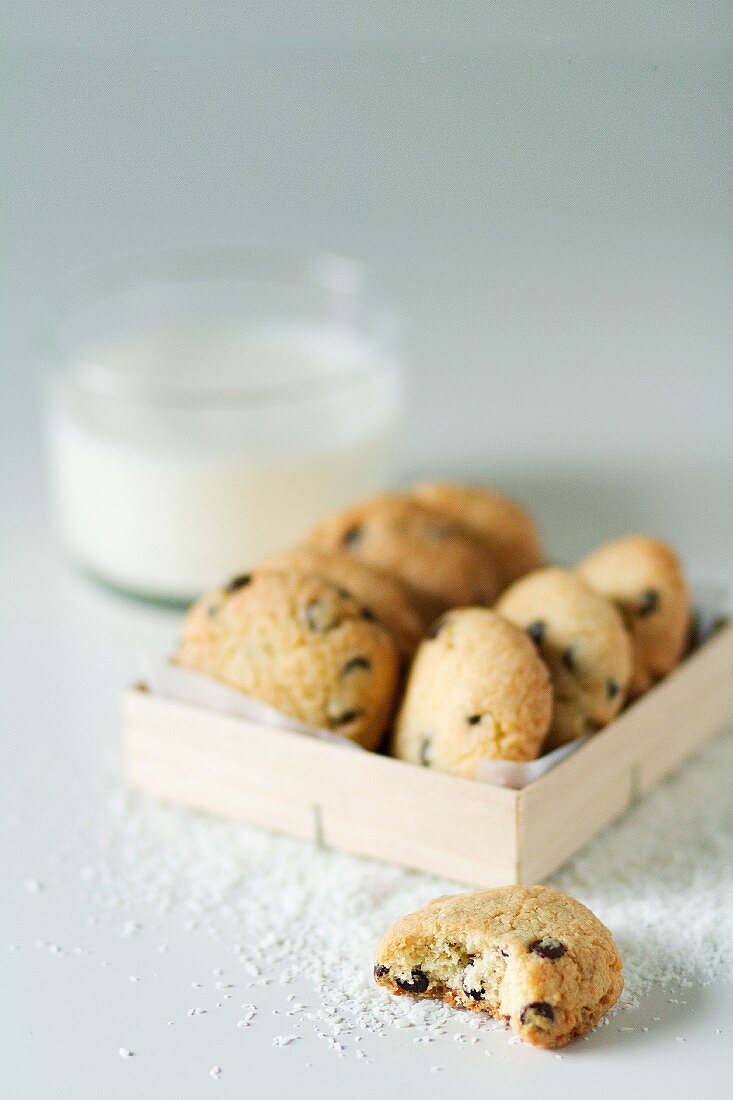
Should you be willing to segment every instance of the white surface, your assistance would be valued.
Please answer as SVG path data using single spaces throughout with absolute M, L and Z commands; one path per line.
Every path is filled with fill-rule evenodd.
M 473 1031 L 466 1014 L 453 1014 L 444 1035 L 427 1044 L 416 1043 L 424 1029 L 386 1027 L 382 1038 L 353 1029 L 338 1037 L 343 1055 L 314 1034 L 312 1021 L 287 1018 L 289 993 L 316 1012 L 322 998 L 299 971 L 313 972 L 307 951 L 346 953 L 333 986 L 338 992 L 343 973 L 359 975 L 355 999 L 366 996 L 372 941 L 388 918 L 452 885 L 257 834 L 120 798 L 119 693 L 136 668 L 139 645 L 159 650 L 169 647 L 176 617 L 137 606 L 94 588 L 59 565 L 43 541 L 31 540 L 5 571 L 2 663 L 11 692 L 2 694 L 7 747 L 2 786 L 3 899 L 0 908 L 0 944 L 3 948 L 2 1025 L 7 1053 L 0 1070 L 3 1096 L 176 1098 L 201 1096 L 213 1086 L 232 1096 L 284 1094 L 316 1098 L 348 1091 L 349 1096 L 452 1095 L 456 1089 L 552 1099 L 585 1091 L 608 1098 L 629 1087 L 661 1096 L 714 1095 L 729 1075 L 733 984 L 710 981 L 711 972 L 733 974 L 730 922 L 714 923 L 732 902 L 730 796 L 733 730 L 715 743 L 673 783 L 645 800 L 554 881 L 591 903 L 613 927 L 626 957 L 630 998 L 658 975 L 662 982 L 592 1036 L 555 1055 L 512 1044 L 504 1031 L 485 1024 Z M 248 989 L 247 958 L 269 958 L 261 915 L 255 919 L 262 943 L 247 938 L 249 888 L 277 928 L 291 928 L 295 957 L 280 943 L 262 972 L 273 984 Z M 307 936 L 312 906 L 334 898 L 323 918 L 336 947 Z M 258 1012 L 247 1028 L 237 1028 L 244 1003 L 256 1003 Z M 374 912 L 359 912 L 359 880 L 366 896 L 380 898 Z M 285 959 L 293 966 L 294 981 L 281 985 Z M 298 1035 L 287 1047 L 272 1046 L 277 1035 Z M 229 1000 L 215 986 L 221 980 L 234 983 Z M 278 899 L 295 910 L 284 924 Z M 215 1064 L 223 1069 L 217 1084 L 209 1076 Z
M 728 112 L 730 5 L 628 5 L 613 28 L 597 5 L 553 5 L 498 20 L 496 40 L 474 34 L 477 19 L 465 20 L 466 41 L 431 36 L 420 7 L 419 37 L 344 36 L 319 39 L 268 38 L 253 17 L 258 39 L 234 43 L 230 22 L 210 4 L 198 25 L 222 35 L 209 41 L 155 36 L 169 24 L 159 8 L 82 3 L 52 9 L 40 0 L 13 13 L 14 42 L 1 65 L 12 157 L 4 157 L 6 225 L 0 446 L 2 600 L 3 862 L 0 945 L 19 943 L 3 960 L 2 1096 L 175 1098 L 208 1095 L 386 1096 L 466 1094 L 540 1098 L 717 1095 L 730 1082 L 733 985 L 698 982 L 691 950 L 692 988 L 664 985 L 589 1040 L 555 1056 L 511 1044 L 499 1031 L 473 1047 L 441 1042 L 439 1052 L 414 1044 L 407 1029 L 368 1042 L 371 1066 L 337 1056 L 315 1037 L 273 1049 L 288 988 L 275 984 L 258 991 L 261 1012 L 249 1029 L 237 1029 L 233 1011 L 215 1008 L 212 969 L 231 965 L 211 936 L 181 931 L 177 914 L 155 916 L 141 936 L 120 937 L 117 918 L 87 926 L 99 908 L 79 876 L 99 838 L 73 829 L 90 778 L 119 772 L 119 692 L 134 673 L 139 647 L 164 652 L 175 626 L 167 616 L 117 601 L 67 573 L 50 550 L 38 436 L 39 326 L 49 290 L 71 267 L 148 246 L 250 242 L 311 244 L 364 258 L 389 274 L 412 315 L 410 410 L 403 458 L 408 472 L 454 471 L 494 478 L 525 496 L 543 520 L 554 558 L 573 558 L 604 538 L 635 527 L 658 530 L 674 540 L 692 567 L 729 581 L 733 565 L 733 380 L 730 369 L 730 224 Z M 595 898 L 603 917 L 635 898 L 676 918 L 680 900 L 707 913 L 706 866 L 719 871 L 717 899 L 729 897 L 733 881 L 708 826 L 731 830 L 731 734 L 683 772 L 665 807 L 680 806 L 678 858 L 631 814 L 560 879 L 586 896 L 610 857 L 627 868 L 626 895 Z M 647 937 L 682 965 L 663 920 L 643 931 L 622 927 L 624 955 L 638 968 Z M 124 871 L 126 848 L 111 814 L 104 838 L 109 859 Z M 695 824 L 682 813 L 701 786 L 718 791 Z M 159 955 L 155 919 L 169 925 L 169 952 Z M 185 1014 L 199 1000 L 212 1010 L 199 1018 Z M 58 956 L 36 940 L 71 949 Z

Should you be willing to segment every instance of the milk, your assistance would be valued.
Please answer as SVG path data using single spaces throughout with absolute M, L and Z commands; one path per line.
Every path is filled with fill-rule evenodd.
M 353 499 L 383 489 L 392 476 L 397 432 L 398 389 L 393 364 L 348 333 L 287 330 L 212 337 L 205 334 L 97 350 L 85 358 L 58 391 L 51 411 L 49 440 L 56 509 L 62 538 L 72 557 L 113 584 L 146 596 L 184 601 L 237 573 L 250 570 L 263 557 L 297 543 L 314 522 Z

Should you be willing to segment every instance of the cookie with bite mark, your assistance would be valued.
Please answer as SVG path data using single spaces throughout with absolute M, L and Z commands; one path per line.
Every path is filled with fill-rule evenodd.
M 391 993 L 438 999 L 454 1006 L 487 1013 L 506 1022 L 525 1041 L 551 1050 L 591 1030 L 618 999 L 623 988 L 622 961 L 610 932 L 592 912 L 575 899 L 543 886 L 510 886 L 438 898 L 421 909 L 396 921 L 385 933 L 376 951 L 374 979 Z

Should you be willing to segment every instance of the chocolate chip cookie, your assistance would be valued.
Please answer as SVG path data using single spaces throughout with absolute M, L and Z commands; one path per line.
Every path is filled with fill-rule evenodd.
M 398 684 L 400 661 L 393 639 L 356 600 L 322 577 L 296 573 L 274 572 L 234 578 L 230 584 L 202 598 L 188 611 L 176 660 L 184 667 L 196 670 L 268 703 L 282 712 L 307 724 L 333 731 L 368 748 L 376 747 L 390 720 Z
M 417 608 L 426 623 L 448 607 L 454 606 L 492 603 L 498 593 L 500 584 L 496 568 L 484 545 L 451 519 L 419 502 L 399 495 L 384 495 L 360 502 L 320 523 L 309 535 L 307 544 L 328 550 L 344 550 L 353 556 L 396 577 L 406 585 Z
M 678 558 L 667 544 L 649 536 L 633 535 L 604 544 L 580 563 L 579 572 L 591 586 L 615 603 L 623 617 L 634 643 L 633 671 L 629 691 L 632 697 L 640 695 L 675 667 L 683 653 L 690 625 L 691 611 L 690 593 Z
M 500 573 L 501 583 L 505 587 L 519 577 L 541 566 L 543 557 L 540 534 L 531 516 L 518 503 L 489 487 L 467 486 L 456 483 L 435 481 L 415 485 L 411 492 L 416 498 L 448 515 L 486 543 Z
M 421 643 L 409 675 L 403 702 L 396 722 L 392 750 L 394 755 L 406 761 L 474 779 L 479 762 L 486 759 L 526 761 L 537 757 L 551 722 L 552 694 L 548 670 L 524 631 L 486 608 L 451 610 L 435 623 L 428 638 Z
M 532 573 L 514 583 L 500 598 L 495 609 L 527 632 L 550 669 L 554 694 L 552 723 L 545 748 L 552 748 L 602 728 L 614 718 L 626 697 L 632 666 L 632 643 L 619 613 L 610 601 L 593 589 L 573 571 L 551 566 Z
M 322 576 L 348 592 L 390 632 L 404 658 L 411 658 L 423 631 L 422 621 L 411 603 L 405 586 L 398 580 L 372 567 L 343 551 L 329 551 L 304 545 L 269 558 L 257 566 L 257 572 L 287 571 L 305 572 Z
M 622 962 L 610 932 L 592 912 L 575 899 L 541 886 L 512 886 L 438 898 L 420 910 L 398 920 L 386 932 L 377 949 L 374 971 L 375 980 L 392 993 L 439 999 L 457 1007 L 486 1012 L 505 1021 L 525 1041 L 544 1048 L 560 1048 L 576 1036 L 587 1033 L 617 1001 L 623 987 Z

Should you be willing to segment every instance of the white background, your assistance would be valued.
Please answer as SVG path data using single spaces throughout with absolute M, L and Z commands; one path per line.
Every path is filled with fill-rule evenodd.
M 92 760 L 116 753 L 118 689 L 133 673 L 137 645 L 173 632 L 168 618 L 117 607 L 65 575 L 49 544 L 37 419 L 44 361 L 40 337 L 54 285 L 77 266 L 151 246 L 233 243 L 311 244 L 368 259 L 388 276 L 405 305 L 410 392 L 401 473 L 456 472 L 494 479 L 528 499 L 544 523 L 553 557 L 570 559 L 611 533 L 642 526 L 672 537 L 696 572 L 728 578 L 733 564 L 733 376 L 731 368 L 730 11 L 726 4 L 625 5 L 612 25 L 598 4 L 551 5 L 453 11 L 453 27 L 425 7 L 401 5 L 399 22 L 388 4 L 370 21 L 303 7 L 272 28 L 273 11 L 232 18 L 216 4 L 176 22 L 172 6 L 28 3 L 10 6 L 2 67 L 4 144 L 3 354 L 1 376 L 4 599 L 9 687 L 5 724 L 17 773 L 28 783 L 28 745 Z M 588 1047 L 557 1084 L 534 1054 L 499 1047 L 489 1077 L 484 1064 L 447 1066 L 440 1086 L 415 1064 L 414 1047 L 394 1042 L 371 1077 L 324 1065 L 315 1085 L 293 1077 L 284 1051 L 273 1055 L 269 1037 L 248 1049 L 248 1076 L 218 1083 L 233 1095 L 264 1095 L 268 1086 L 304 1095 L 409 1095 L 413 1088 L 550 1096 L 657 1080 L 667 1097 L 689 1091 L 700 1075 L 722 1072 L 726 1047 L 714 1047 L 715 1021 L 732 1015 L 730 986 L 707 991 L 684 1046 L 618 1038 L 592 1061 Z M 149 1039 L 156 1013 L 103 997 L 91 1016 L 80 986 L 51 973 L 41 956 L 23 959 L 2 982 L 13 1029 L 7 1096 L 199 1096 L 183 1058 L 158 1061 L 154 1072 L 105 1055 L 122 1019 L 139 1017 Z M 42 817 L 23 851 L 12 850 L 4 915 L 15 928 L 40 919 L 19 887 L 45 849 Z M 79 918 L 72 889 L 55 897 L 55 921 L 72 929 Z M 129 943 L 113 964 L 130 973 L 146 964 Z M 54 684 L 54 707 L 40 708 L 28 700 Z M 63 795 L 57 793 L 47 821 L 63 816 Z M 21 806 L 28 795 L 19 780 L 14 793 Z

